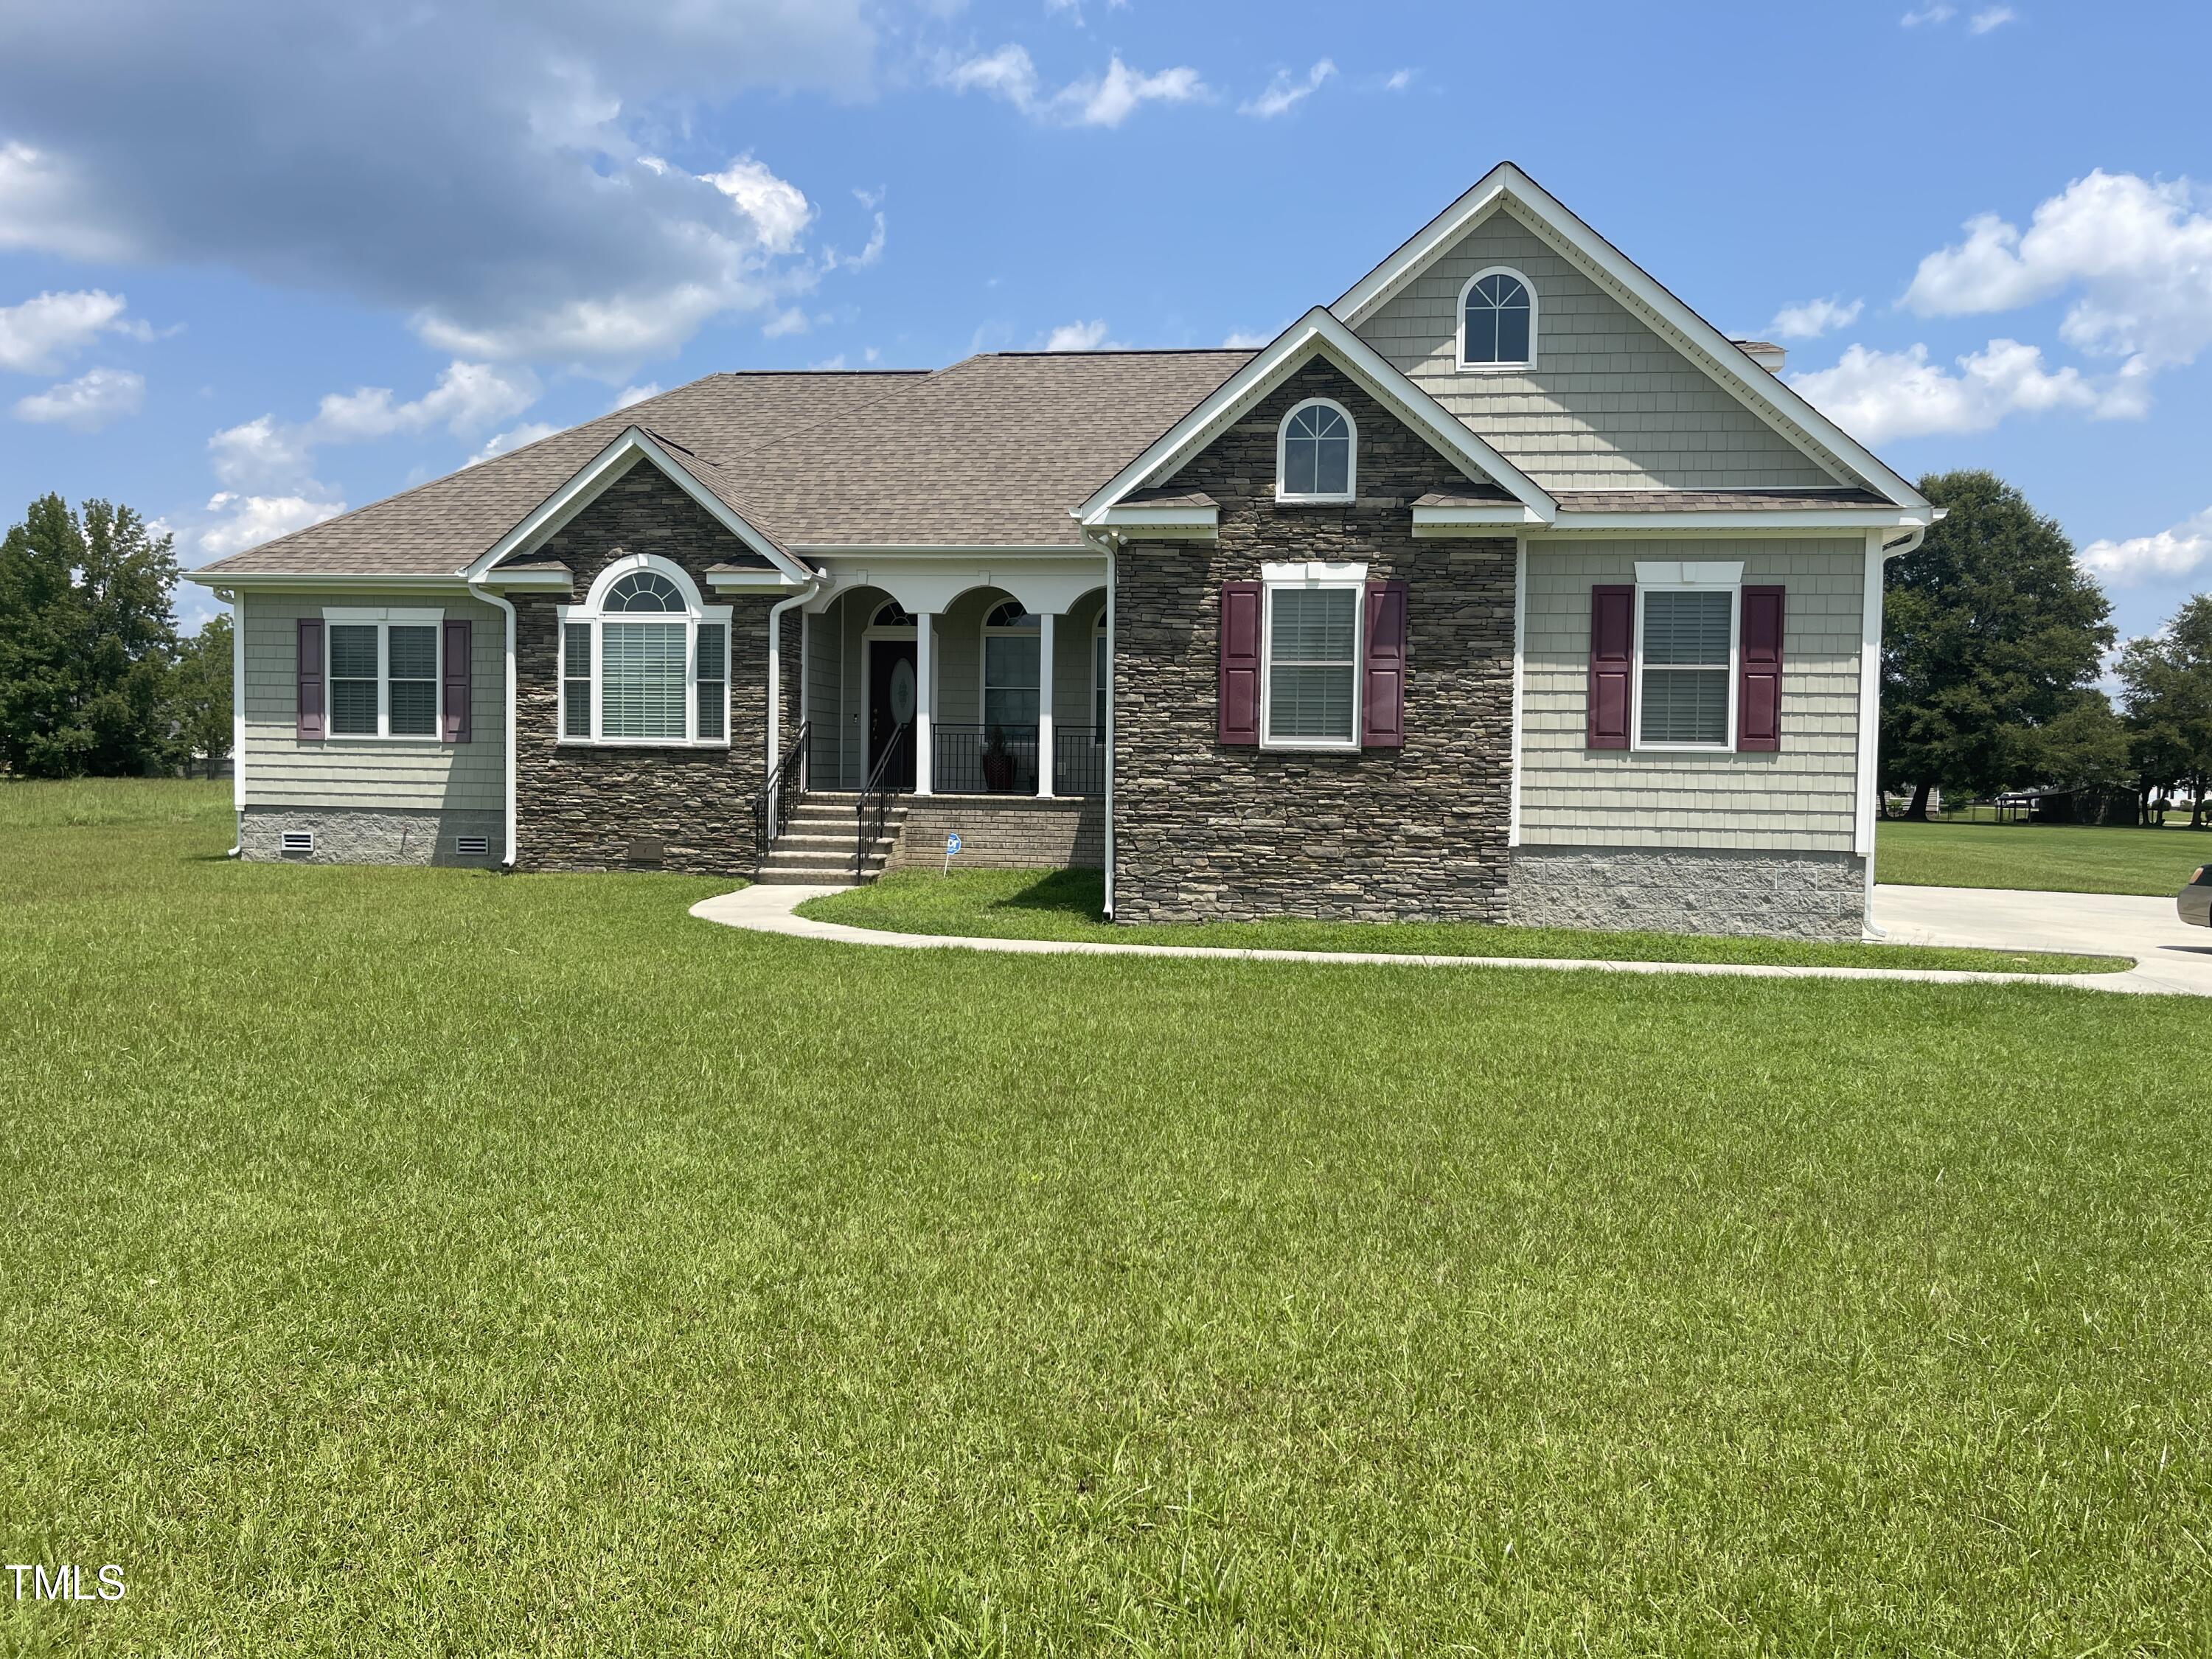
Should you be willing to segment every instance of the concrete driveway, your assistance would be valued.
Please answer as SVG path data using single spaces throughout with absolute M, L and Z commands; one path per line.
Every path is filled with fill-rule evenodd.
M 2111 989 L 2212 996 L 2212 932 L 2179 922 L 2172 897 L 2042 892 L 1880 884 L 1876 887 L 1872 916 L 1888 942 L 2006 950 L 2033 950 L 2131 956 L 2138 960 L 2134 972 L 2106 977 L 2105 987 Z

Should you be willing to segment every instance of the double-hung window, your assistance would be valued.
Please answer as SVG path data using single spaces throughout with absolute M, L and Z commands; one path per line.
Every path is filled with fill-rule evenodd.
M 1735 580 L 1645 582 L 1640 576 L 1638 586 L 1636 749 L 1730 749 L 1735 738 L 1739 583 Z
M 325 672 L 329 689 L 328 735 L 334 738 L 438 738 L 443 611 L 437 610 L 325 608 Z
M 1008 601 L 997 605 L 988 615 L 983 634 L 983 710 L 986 730 L 1012 736 L 1020 732 L 1034 734 L 1039 725 L 1041 651 L 1038 617 L 1027 612 L 1018 602 Z
M 1295 747 L 1357 747 L 1359 739 L 1358 704 L 1364 566 L 1267 566 L 1264 597 L 1261 740 L 1263 744 Z
M 721 746 L 728 742 L 728 647 L 730 607 L 703 605 L 690 579 L 678 566 L 653 556 L 632 555 L 614 562 L 594 582 L 585 604 L 560 608 L 560 740 L 565 743 L 666 746 Z

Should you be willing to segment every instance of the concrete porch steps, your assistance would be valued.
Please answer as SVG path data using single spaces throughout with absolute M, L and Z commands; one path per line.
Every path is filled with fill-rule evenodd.
M 854 862 L 858 795 L 853 792 L 816 791 L 806 793 L 789 814 L 763 860 L 755 880 L 765 885 L 855 885 Z M 908 812 L 902 798 L 895 800 L 884 816 L 884 834 L 872 841 L 862 862 L 859 882 L 871 881 L 881 874 Z

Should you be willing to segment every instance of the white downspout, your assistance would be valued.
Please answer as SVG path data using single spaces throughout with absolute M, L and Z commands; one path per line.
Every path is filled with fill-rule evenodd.
M 781 712 L 781 623 L 787 613 L 816 596 L 824 576 L 818 571 L 811 574 L 799 592 L 772 605 L 769 615 L 766 759 L 763 782 L 775 772 L 780 756 L 779 738 Z M 775 801 L 768 802 L 769 838 L 773 840 L 780 827 L 775 820 Z
M 1111 532 L 1096 535 L 1086 530 L 1083 538 L 1103 553 L 1107 565 L 1105 623 L 1107 661 L 1105 725 L 1105 781 L 1103 804 L 1104 915 L 1110 922 L 1115 906 L 1115 830 L 1114 783 L 1115 767 L 1116 568 L 1115 538 Z
M 1917 526 L 1894 544 L 1883 544 L 1881 532 L 1870 533 L 1863 605 L 1860 708 L 1859 711 L 1858 846 L 1863 860 L 1864 884 L 1864 933 L 1872 939 L 1887 936 L 1873 921 L 1879 800 L 1878 749 L 1881 653 L 1887 561 L 1915 552 L 1924 542 L 1927 526 Z
M 216 590 L 219 596 L 231 604 L 234 640 L 233 656 L 233 736 L 234 845 L 225 853 L 226 859 L 242 859 L 244 813 L 246 802 L 245 630 L 244 599 L 240 590 Z
M 517 752 L 519 744 L 516 647 L 517 614 L 512 602 L 502 595 L 492 592 L 471 579 L 469 585 L 480 599 L 500 609 L 505 615 L 505 708 L 503 771 L 503 854 L 501 863 L 502 872 L 512 872 L 517 857 Z

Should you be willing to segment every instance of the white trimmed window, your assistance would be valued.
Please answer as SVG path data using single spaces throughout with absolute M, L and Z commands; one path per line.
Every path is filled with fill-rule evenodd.
M 1527 367 L 1534 361 L 1537 345 L 1538 307 L 1534 287 L 1522 273 L 1507 267 L 1492 267 L 1477 272 L 1462 287 L 1459 298 L 1459 368 L 1475 370 L 1492 370 Z
M 983 631 L 983 714 L 986 731 L 1035 732 L 1039 725 L 1040 630 L 1038 618 L 1013 600 L 996 605 L 988 614 Z
M 328 708 L 328 737 L 339 739 L 439 739 L 443 611 L 326 607 L 323 610 Z
M 1366 566 L 1311 563 L 1264 566 L 1261 704 L 1262 746 L 1307 748 L 1358 747 L 1362 614 Z
M 1637 704 L 1634 748 L 1647 750 L 1734 749 L 1735 738 L 1738 637 L 1741 566 L 1734 562 L 1683 563 L 1638 561 L 1637 592 Z
M 1334 401 L 1317 398 L 1297 404 L 1285 416 L 1279 428 L 1278 501 L 1348 503 L 1355 498 L 1357 433 L 1350 413 Z
M 559 607 L 559 739 L 561 743 L 660 746 L 727 746 L 730 606 L 703 605 L 695 585 L 678 566 L 653 555 L 630 555 L 612 562 L 594 582 L 585 604 Z

